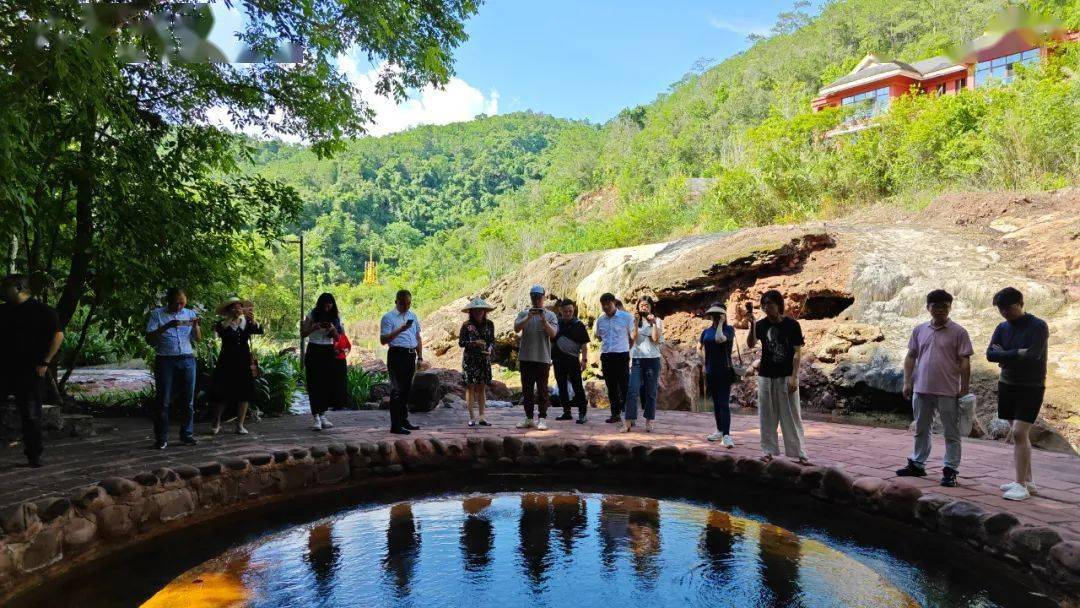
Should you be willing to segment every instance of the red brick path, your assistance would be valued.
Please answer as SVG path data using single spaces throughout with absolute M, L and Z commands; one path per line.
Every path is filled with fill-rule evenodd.
M 200 445 L 193 447 L 172 444 L 166 451 L 153 450 L 150 422 L 138 419 L 98 421 L 115 429 L 92 438 L 47 442 L 45 468 L 26 469 L 19 448 L 0 451 L 0 507 L 65 491 L 115 475 L 129 475 L 163 466 L 192 464 L 255 452 L 357 440 L 377 440 L 390 437 L 386 411 L 330 412 L 336 428 L 318 433 L 308 429 L 308 416 L 295 416 L 249 425 L 252 434 L 243 437 L 228 433 L 210 437 L 204 424 L 198 426 Z M 942 437 L 936 436 L 928 477 L 910 481 L 932 491 L 1011 511 L 1022 520 L 1051 524 L 1080 538 L 1080 457 L 1041 451 L 1034 453 L 1034 476 L 1041 495 L 1020 503 L 1003 500 L 998 486 L 1012 479 L 1011 445 L 970 439 L 964 442 L 959 488 L 943 488 L 936 486 L 944 447 Z M 894 477 L 894 470 L 902 466 L 911 449 L 911 437 L 906 431 L 821 422 L 805 421 L 808 454 L 816 465 L 838 465 L 854 476 Z M 526 432 L 529 437 L 548 439 L 590 438 L 599 441 L 619 439 L 630 442 L 673 445 L 723 451 L 724 447 L 705 441 L 704 436 L 714 430 L 712 414 L 660 411 L 656 430 L 650 434 L 639 432 L 624 434 L 602 420 L 608 412 L 600 410 L 584 425 L 550 420 L 551 430 Z M 427 414 L 411 414 L 412 421 L 424 428 L 413 435 L 430 437 L 497 436 L 523 433 L 513 427 L 521 418 L 519 411 L 495 410 L 487 417 L 494 426 L 486 429 L 467 429 L 463 410 L 440 409 Z M 757 418 L 748 416 L 733 416 L 733 434 L 737 447 L 730 452 L 737 455 L 759 454 Z

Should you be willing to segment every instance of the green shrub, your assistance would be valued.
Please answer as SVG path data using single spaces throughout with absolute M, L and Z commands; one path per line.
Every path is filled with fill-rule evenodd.
M 291 413 L 291 408 L 295 394 L 300 385 L 300 362 L 297 356 L 290 353 L 278 354 L 268 353 L 259 355 L 259 363 L 262 372 L 255 382 L 256 390 L 256 398 L 252 406 L 267 416 L 274 417 Z
M 386 374 L 379 372 L 370 372 L 358 365 L 356 366 L 350 366 L 347 371 L 347 393 L 350 401 L 349 405 L 350 409 L 358 409 L 363 404 L 367 402 L 373 385 L 383 382 L 387 380 Z

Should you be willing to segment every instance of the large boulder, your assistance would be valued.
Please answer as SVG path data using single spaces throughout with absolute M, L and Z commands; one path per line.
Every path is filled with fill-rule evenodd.
M 691 411 L 701 389 L 700 384 L 703 369 L 700 359 L 693 351 L 666 343 L 660 346 L 663 359 L 657 397 L 657 408 L 663 410 L 674 410 Z
M 446 392 L 441 383 L 439 372 L 432 370 L 426 370 L 415 373 L 409 397 L 408 407 L 410 412 L 428 412 L 434 409 Z

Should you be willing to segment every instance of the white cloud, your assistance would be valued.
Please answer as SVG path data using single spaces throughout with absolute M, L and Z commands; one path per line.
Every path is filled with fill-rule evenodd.
M 469 120 L 480 114 L 494 115 L 499 111 L 499 93 L 494 89 L 487 95 L 460 78 L 453 76 L 443 88 L 427 86 L 420 90 L 411 92 L 409 98 L 398 104 L 393 98 L 378 94 L 375 89 L 379 74 L 389 68 L 384 62 L 366 71 L 361 71 L 354 59 L 348 56 L 339 56 L 338 61 L 339 67 L 357 89 L 357 94 L 375 113 L 374 122 L 368 126 L 369 133 L 377 136 L 404 130 L 422 124 L 445 124 Z
M 751 21 L 735 18 L 727 18 L 709 17 L 709 25 L 714 28 L 745 36 L 752 34 L 766 35 L 770 32 L 772 26 Z
M 375 89 L 379 73 L 387 68 L 385 61 L 367 71 L 361 71 L 354 60 L 347 56 L 339 56 L 338 66 L 357 90 L 356 94 L 375 112 L 374 121 L 367 126 L 369 134 L 379 136 L 404 130 L 422 124 L 445 124 L 470 120 L 480 114 L 493 115 L 498 114 L 500 97 L 497 90 L 492 90 L 486 95 L 459 77 L 452 77 L 443 88 L 428 86 L 418 91 L 411 91 L 408 99 L 398 104 L 393 98 L 378 94 Z M 301 138 L 272 130 L 268 133 L 261 128 L 251 126 L 239 130 L 229 116 L 226 107 L 211 108 L 207 113 L 207 123 L 234 131 L 239 131 L 256 138 L 274 137 L 292 143 L 304 143 Z M 279 111 L 269 117 L 271 125 L 281 116 Z

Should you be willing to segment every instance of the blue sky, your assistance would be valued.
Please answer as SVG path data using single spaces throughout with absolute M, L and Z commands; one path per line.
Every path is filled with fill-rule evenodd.
M 481 91 L 498 91 L 500 112 L 531 109 L 563 117 L 605 121 L 627 107 L 649 102 L 688 71 L 698 59 L 707 58 L 717 61 L 747 48 L 746 34 L 769 30 L 779 12 L 790 9 L 792 0 L 724 1 L 666 0 L 662 2 L 617 0 L 489 0 L 466 26 L 470 39 L 456 53 L 458 76 Z
M 759 0 L 752 2 L 725 0 L 666 0 L 662 2 L 639 0 L 488 0 L 465 26 L 470 38 L 455 53 L 456 76 L 444 90 L 427 89 L 412 92 L 410 100 L 400 105 L 374 96 L 373 85 L 378 68 L 360 54 L 341 57 L 339 63 L 360 91 L 361 97 L 372 104 L 378 117 L 370 132 L 377 135 L 401 130 L 417 124 L 440 124 L 469 119 L 476 115 L 532 110 L 561 117 L 604 122 L 624 108 L 650 102 L 691 69 L 702 58 L 715 63 L 748 47 L 747 34 L 768 32 L 779 12 L 790 9 L 795 0 Z M 213 37 L 229 54 L 228 32 L 239 25 L 239 17 L 217 9 L 218 21 Z

